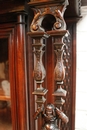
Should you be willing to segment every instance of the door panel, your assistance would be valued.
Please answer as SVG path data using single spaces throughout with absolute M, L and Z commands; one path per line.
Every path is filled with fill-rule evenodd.
M 10 87 L 9 72 L 9 54 L 8 45 L 9 47 L 8 43 L 8 39 L 6 38 L 3 39 L 2 37 L 0 40 L 0 129 L 8 130 L 12 130 L 12 125 L 11 110 L 11 100 Z

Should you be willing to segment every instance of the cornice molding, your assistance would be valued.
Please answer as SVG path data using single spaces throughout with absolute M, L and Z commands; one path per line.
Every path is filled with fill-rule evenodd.
M 69 6 L 68 4 L 67 9 L 65 13 L 65 17 L 80 17 L 81 15 L 81 0 L 69 0 Z

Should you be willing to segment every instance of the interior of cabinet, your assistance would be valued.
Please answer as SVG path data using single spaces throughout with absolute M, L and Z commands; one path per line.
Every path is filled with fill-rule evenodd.
M 8 39 L 6 38 L 1 38 L 0 41 L 0 129 L 3 130 L 1 129 L 6 130 L 12 130 L 11 114 L 11 104 L 10 89 L 9 74 L 9 66 L 8 51 Z

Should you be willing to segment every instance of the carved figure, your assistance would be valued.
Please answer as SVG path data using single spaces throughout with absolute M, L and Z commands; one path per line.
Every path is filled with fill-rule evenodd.
M 57 118 L 56 117 L 55 108 L 53 104 L 48 104 L 46 107 L 45 111 L 43 113 L 44 118 L 45 122 L 44 126 L 43 126 L 42 130 L 59 130 L 57 125 L 56 120 Z
M 43 116 L 45 123 L 42 129 L 43 130 L 59 130 L 57 123 L 57 121 L 59 118 L 66 123 L 68 122 L 68 118 L 65 114 L 52 104 L 48 104 L 46 107 L 46 108 L 43 112 Z

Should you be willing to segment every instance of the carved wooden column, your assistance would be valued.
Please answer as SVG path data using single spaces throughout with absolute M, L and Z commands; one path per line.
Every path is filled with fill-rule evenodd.
M 36 82 L 36 86 L 37 86 L 33 94 L 37 96 L 36 102 L 37 104 L 37 110 L 35 113 L 34 118 L 37 119 L 38 117 L 38 126 L 39 124 L 38 130 L 44 129 L 43 130 L 47 129 L 51 130 L 52 129 L 59 130 L 61 127 L 60 119 L 66 123 L 68 122 L 68 118 L 62 111 L 62 107 L 60 107 L 64 104 L 64 100 L 61 98 L 66 96 L 66 89 L 65 91 L 62 87 L 63 81 L 65 77 L 65 70 L 64 68 L 62 56 L 63 56 L 63 49 L 65 44 L 63 42 L 64 37 L 66 37 L 66 33 L 68 36 L 68 32 L 66 29 L 66 25 L 65 21 L 63 17 L 66 7 L 68 3 L 68 0 L 59 0 L 57 1 L 48 1 L 48 3 L 39 1 L 41 2 L 40 3 L 36 2 L 30 2 L 29 5 L 30 6 L 34 9 L 35 15 L 34 13 L 34 17 L 30 26 L 30 32 L 28 32 L 28 34 L 33 40 L 33 51 L 36 57 L 36 61 L 33 73 L 34 79 Z M 46 75 L 46 74 L 42 61 L 43 49 L 44 45 L 43 42 L 43 38 L 45 38 L 45 40 L 50 37 L 52 37 L 52 44 L 54 44 L 54 49 L 56 56 L 55 60 L 56 62 L 54 70 L 54 79 L 50 79 L 55 81 L 54 93 L 50 93 L 55 97 L 54 100 L 54 104 L 51 103 L 51 102 L 45 106 L 45 100 L 44 96 L 47 94 L 47 90 L 49 94 L 49 90 L 46 89 L 41 86 Z M 48 8 L 48 4 L 49 2 L 49 6 Z M 44 122 L 43 124 L 43 120 L 44 118 Z
M 56 62 L 56 64 L 54 70 L 54 78 L 56 85 L 55 84 L 56 91 L 54 91 L 53 96 L 55 97 L 55 101 L 54 102 L 55 106 L 57 106 L 62 112 L 62 106 L 65 102 L 65 100 L 61 97 L 66 97 L 66 92 L 67 94 L 66 89 L 65 91 L 62 87 L 64 78 L 65 78 L 65 68 L 63 63 L 63 59 L 64 47 L 65 45 L 63 41 L 65 34 L 67 34 L 67 30 L 62 30 L 57 32 L 55 31 L 53 35 L 52 33 L 53 37 L 54 49 L 56 57 L 55 56 Z M 59 121 L 59 128 L 61 128 L 61 118 Z
M 33 49 L 33 53 L 34 53 L 36 58 L 35 59 L 35 65 L 33 73 L 33 76 L 36 84 L 34 85 L 37 87 L 34 87 L 35 89 L 33 93 L 31 93 L 37 96 L 36 102 L 37 104 L 37 109 L 34 115 L 34 119 L 37 119 L 39 115 L 38 124 L 38 130 L 40 130 L 42 126 L 42 121 L 41 112 L 43 111 L 44 105 L 44 104 L 46 100 L 44 96 L 46 95 L 48 90 L 42 86 L 42 85 L 44 81 L 44 79 L 46 75 L 46 71 L 43 64 L 42 59 L 44 52 L 43 48 L 45 47 L 44 41 L 43 40 L 49 36 L 45 33 L 43 32 L 38 33 L 38 32 L 31 33 L 33 32 L 29 32 L 28 35 L 30 35 L 33 39 L 33 45 L 32 43 Z

